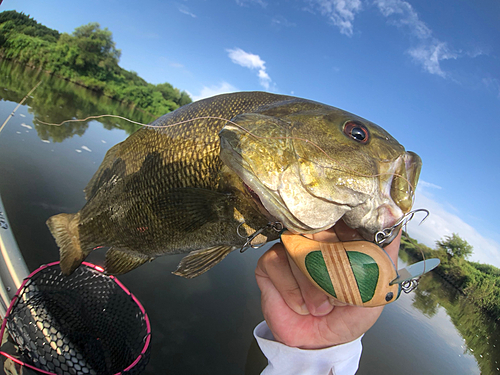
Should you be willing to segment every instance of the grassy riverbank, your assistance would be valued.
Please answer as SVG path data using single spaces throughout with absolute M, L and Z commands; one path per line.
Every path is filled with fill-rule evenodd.
M 70 81 L 116 100 L 126 103 L 146 111 L 156 116 L 160 116 L 192 101 L 187 93 L 176 88 L 167 82 L 155 85 L 148 83 L 134 72 L 125 70 L 118 65 L 121 52 L 116 46 L 112 38 L 112 33 L 106 28 L 102 29 L 98 23 L 92 23 L 76 28 L 72 34 L 62 33 L 40 24 L 25 14 L 14 11 L 5 11 L 0 14 L 0 58 L 12 60 L 34 68 L 42 70 Z
M 408 237 L 403 236 L 401 245 L 401 249 L 416 260 L 422 260 L 422 254 L 427 258 L 439 258 L 441 262 L 436 271 L 441 276 L 466 296 L 470 300 L 486 312 L 496 320 L 500 320 L 500 269 L 488 264 L 483 264 L 466 260 L 465 257 L 448 250 L 444 247 L 439 245 L 455 239 L 455 237 L 449 237 L 443 241 L 439 241 L 435 249 L 432 249 Z

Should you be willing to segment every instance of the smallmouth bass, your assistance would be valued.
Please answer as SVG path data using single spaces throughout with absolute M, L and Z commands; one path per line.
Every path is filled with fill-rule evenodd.
M 314 233 L 330 228 L 340 219 L 371 241 L 377 231 L 391 226 L 411 208 L 422 161 L 415 153 L 408 152 L 382 128 L 364 119 L 337 108 L 301 98 L 260 92 L 242 92 L 220 95 L 189 104 L 163 116 L 111 148 L 85 189 L 87 203 L 77 214 L 56 214 L 46 222 L 60 249 L 61 270 L 70 275 L 94 248 L 105 246 L 110 247 L 106 254 L 106 271 L 113 274 L 125 273 L 163 254 L 189 253 L 181 262 L 174 274 L 190 278 L 205 272 L 219 262 L 232 251 L 243 246 L 247 237 L 263 229 L 251 242 L 257 244 L 279 238 L 277 232 L 268 223 L 277 221 L 293 233 Z

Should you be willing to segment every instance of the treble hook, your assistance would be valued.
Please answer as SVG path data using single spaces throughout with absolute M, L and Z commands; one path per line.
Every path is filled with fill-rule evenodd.
M 284 227 L 282 223 L 277 221 L 278 222 L 270 222 L 265 226 L 257 230 L 252 234 L 248 236 L 243 236 L 245 235 L 240 234 L 240 228 L 244 223 L 240 223 L 237 228 L 237 233 L 239 237 L 246 239 L 245 243 L 240 249 L 240 253 L 244 252 L 249 248 L 257 249 L 263 246 L 266 243 L 262 243 L 258 245 L 253 245 L 252 242 L 256 237 L 268 228 L 272 228 L 274 231 L 279 232 L 283 231 Z
M 392 226 L 388 228 L 385 228 L 375 234 L 375 244 L 381 245 L 389 240 L 389 242 L 393 240 L 395 236 L 394 230 L 402 226 L 407 226 L 408 222 L 412 220 L 416 212 L 425 212 L 426 216 L 422 219 L 419 225 L 423 223 L 431 213 L 426 209 L 417 209 L 409 212 L 405 214 Z

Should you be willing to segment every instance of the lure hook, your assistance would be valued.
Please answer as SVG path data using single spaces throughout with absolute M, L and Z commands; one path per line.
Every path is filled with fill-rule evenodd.
M 374 239 L 376 244 L 381 245 L 387 242 L 390 243 L 395 236 L 394 230 L 402 226 L 407 226 L 408 222 L 412 220 L 415 214 L 419 212 L 425 212 L 426 216 L 423 218 L 419 224 L 421 224 L 426 220 L 430 213 L 427 209 L 417 209 L 410 211 L 402 216 L 394 225 L 388 228 L 385 228 L 377 232 Z
M 418 277 L 418 278 L 405 281 L 402 284 L 401 282 L 401 287 L 402 291 L 406 294 L 410 294 L 409 293 L 417 288 L 419 283 L 420 277 Z
M 240 223 L 237 228 L 237 233 L 240 238 L 246 239 L 246 241 L 240 249 L 240 253 L 244 252 L 249 248 L 257 249 L 263 246 L 266 243 L 262 243 L 257 245 L 253 245 L 252 242 L 257 236 L 267 229 L 272 229 L 277 232 L 280 232 L 284 230 L 284 226 L 281 222 L 275 221 L 277 222 L 270 222 L 263 227 L 257 230 L 252 234 L 248 236 L 245 236 L 240 233 L 240 228 L 245 222 Z

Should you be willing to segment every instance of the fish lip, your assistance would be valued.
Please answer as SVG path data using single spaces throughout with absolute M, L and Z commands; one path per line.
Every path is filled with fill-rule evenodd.
M 220 158 L 230 169 L 238 175 L 246 186 L 259 198 L 260 202 L 256 202 L 258 206 L 262 206 L 266 212 L 269 219 L 273 221 L 277 219 L 289 230 L 295 233 L 314 233 L 320 231 L 306 225 L 300 221 L 290 212 L 277 191 L 271 190 L 264 185 L 253 172 L 241 155 L 234 149 L 224 137 L 220 137 L 221 145 Z M 255 197 L 251 198 L 255 201 Z
M 382 229 L 390 228 L 394 226 L 404 215 L 404 213 L 399 206 L 395 204 L 383 204 L 378 207 L 379 214 L 382 218 L 388 218 L 382 222 Z M 385 210 L 386 212 L 382 214 L 379 213 L 382 211 Z
M 421 163 L 419 160 L 413 160 L 419 156 L 415 154 L 406 152 L 391 162 L 391 166 L 386 172 L 390 177 L 385 180 L 380 180 L 382 197 L 386 202 L 377 207 L 378 217 L 382 219 L 380 222 L 381 230 L 393 227 L 405 214 L 410 211 L 414 201 L 415 190 L 415 186 L 418 180 L 418 175 Z M 411 199 L 412 203 L 410 206 L 397 204 L 399 203 L 395 200 L 403 197 L 395 195 L 398 191 L 394 191 L 395 187 L 395 179 L 398 174 L 405 178 L 409 185 L 406 199 Z M 416 163 L 417 173 L 410 166 L 410 165 Z
M 381 184 L 383 184 L 383 188 L 381 190 L 383 196 L 388 198 L 392 200 L 390 192 L 391 192 L 391 188 L 394 180 L 394 176 L 396 172 L 400 167 L 403 161 L 401 155 L 396 158 L 382 161 L 380 165 L 389 165 L 389 168 L 384 169 L 379 177 L 388 176 L 384 182 L 381 178 Z
M 397 186 L 393 186 L 399 181 L 395 178 L 398 174 L 414 185 L 416 181 L 413 171 L 409 171 L 408 166 L 412 162 L 406 154 L 403 154 L 394 159 L 382 161 L 378 183 L 379 194 L 374 195 L 366 205 L 359 206 L 359 210 L 355 207 L 352 212 L 347 212 L 343 218 L 344 222 L 350 227 L 357 230 L 366 239 L 374 242 L 376 233 L 385 229 L 392 228 L 404 215 L 411 207 L 407 210 L 407 200 L 411 197 L 413 201 L 414 194 L 408 192 L 406 197 L 402 194 L 398 196 Z M 401 207 L 397 202 L 403 202 Z
M 421 160 L 419 156 L 412 152 L 406 152 L 399 156 L 394 162 L 392 178 L 387 183 L 384 190 L 385 196 L 393 202 L 395 206 L 399 208 L 402 212 L 404 214 L 410 211 L 413 206 L 415 197 L 415 191 L 421 167 Z

